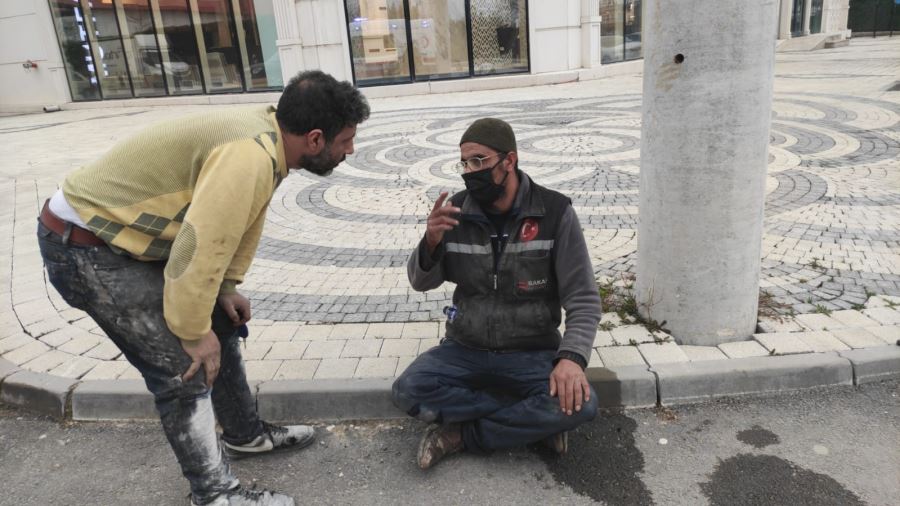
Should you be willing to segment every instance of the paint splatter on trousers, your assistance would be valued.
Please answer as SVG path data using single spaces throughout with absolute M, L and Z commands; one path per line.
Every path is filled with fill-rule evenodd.
M 115 253 L 107 247 L 88 247 L 63 243 L 62 237 L 39 224 L 38 241 L 49 280 L 68 304 L 85 312 L 95 321 L 122 352 L 124 356 L 142 375 L 149 391 L 153 394 L 165 434 L 190 485 L 194 500 L 201 503 L 236 485 L 238 481 L 231 473 L 215 431 L 216 419 L 223 428 L 223 438 L 234 443 L 249 442 L 264 431 L 246 377 L 236 330 L 224 312 L 217 305 L 211 315 L 213 328 L 221 343 L 221 367 L 213 388 L 208 389 L 203 368 L 189 381 L 182 381 L 182 375 L 189 367 L 191 359 L 183 350 L 180 340 L 168 328 L 163 315 L 164 262 L 143 262 Z

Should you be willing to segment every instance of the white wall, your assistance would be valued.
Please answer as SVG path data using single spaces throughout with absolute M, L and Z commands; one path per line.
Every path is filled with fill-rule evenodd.
M 531 70 L 532 74 L 561 71 L 581 68 L 581 0 L 529 0 L 529 18 L 531 61 Z
M 849 11 L 849 0 L 825 0 L 823 8 L 822 33 L 828 33 L 843 32 L 847 30 L 848 17 Z
M 39 110 L 41 106 L 68 102 L 68 88 L 55 33 L 50 15 L 48 3 L 44 0 L 0 0 L 0 112 L 13 112 Z M 25 69 L 22 64 L 28 60 L 37 63 L 37 68 Z

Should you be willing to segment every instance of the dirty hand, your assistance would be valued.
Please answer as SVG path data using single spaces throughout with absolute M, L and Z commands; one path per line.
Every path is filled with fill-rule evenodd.
M 560 359 L 550 376 L 550 396 L 558 396 L 561 410 L 569 415 L 581 410 L 582 403 L 590 400 L 590 387 L 583 370 L 576 362 L 566 359 Z
M 435 249 L 442 240 L 445 232 L 454 228 L 459 222 L 452 215 L 459 213 L 461 209 L 451 205 L 443 206 L 449 192 L 441 192 L 433 207 L 431 212 L 427 219 L 426 240 L 429 254 L 433 254 Z
M 251 318 L 251 305 L 249 299 L 240 294 L 236 293 L 220 294 L 217 299 L 218 303 L 232 321 L 234 326 L 239 326 L 248 322 Z
M 207 387 L 211 388 L 218 374 L 220 367 L 220 344 L 218 338 L 211 329 L 206 335 L 199 340 L 195 341 L 191 341 L 181 340 L 182 347 L 192 360 L 192 363 L 182 377 L 182 381 L 189 381 L 197 372 L 201 366 L 205 369 Z

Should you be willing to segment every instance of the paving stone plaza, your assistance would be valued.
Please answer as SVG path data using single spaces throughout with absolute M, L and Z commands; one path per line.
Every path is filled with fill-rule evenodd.
M 407 282 L 405 260 L 424 232 L 426 216 L 440 191 L 462 189 L 462 180 L 451 167 L 459 158 L 458 141 L 466 126 L 479 117 L 498 116 L 510 122 L 517 132 L 520 167 L 538 182 L 570 196 L 584 228 L 597 279 L 622 279 L 635 265 L 640 154 L 641 78 L 637 74 L 544 87 L 372 100 L 373 117 L 359 128 L 355 153 L 326 180 L 300 171 L 285 180 L 273 197 L 258 254 L 241 289 L 255 304 L 250 338 L 244 353 L 251 380 L 396 376 L 419 353 L 438 342 L 452 285 L 427 293 L 414 292 Z M 644 364 L 869 347 L 893 343 L 898 337 L 900 290 L 900 91 L 887 91 L 900 80 L 900 38 L 854 39 L 847 48 L 777 55 L 760 286 L 777 302 L 785 321 L 764 321 L 755 340 L 708 348 L 655 343 L 660 337 L 606 315 L 615 328 L 598 332 L 591 366 Z M 66 173 L 101 154 L 116 141 L 155 121 L 219 106 L 174 106 L 166 107 L 102 107 L 47 114 L 0 118 L 0 303 L 0 349 L 3 358 L 27 370 L 81 379 L 138 378 L 137 374 L 88 317 L 66 305 L 45 279 L 34 233 L 39 204 L 51 195 Z

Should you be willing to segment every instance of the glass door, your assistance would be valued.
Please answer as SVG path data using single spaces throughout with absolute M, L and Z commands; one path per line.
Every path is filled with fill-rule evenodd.
M 806 0 L 793 0 L 791 22 L 791 33 L 792 37 L 798 37 L 803 35 L 803 27 L 802 29 L 804 5 Z

